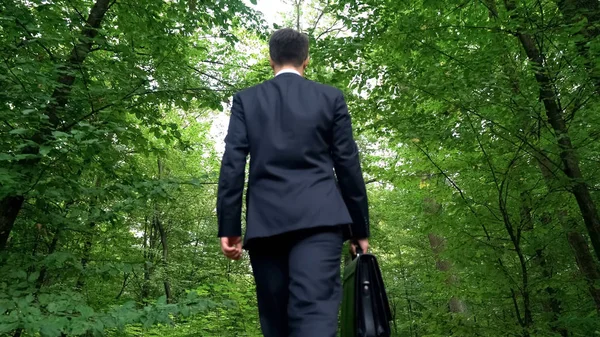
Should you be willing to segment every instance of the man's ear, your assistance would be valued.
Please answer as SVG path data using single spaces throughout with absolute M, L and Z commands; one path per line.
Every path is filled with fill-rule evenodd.
M 303 69 L 306 69 L 310 61 L 310 56 L 308 56 L 305 61 L 304 60 L 302 67 L 303 65 Z
M 272 69 L 274 69 L 275 65 L 275 64 L 271 57 L 269 57 L 269 63 Z

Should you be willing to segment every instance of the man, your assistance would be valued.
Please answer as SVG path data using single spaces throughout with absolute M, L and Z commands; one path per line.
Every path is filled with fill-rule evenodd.
M 256 285 L 258 307 L 262 332 L 265 337 L 336 337 L 338 312 L 341 298 L 340 263 L 343 242 L 348 239 L 358 243 L 365 253 L 368 249 L 369 223 L 367 195 L 360 164 L 358 150 L 353 138 L 351 120 L 341 90 L 302 78 L 308 64 L 309 44 L 307 36 L 291 29 L 281 29 L 274 33 L 269 42 L 271 66 L 275 74 L 274 78 L 234 95 L 219 181 L 217 206 L 219 233 L 223 254 L 234 261 L 241 258 L 243 248 L 248 250 Z M 249 180 L 246 201 L 246 231 L 243 245 L 241 235 L 241 216 L 246 158 L 250 154 Z

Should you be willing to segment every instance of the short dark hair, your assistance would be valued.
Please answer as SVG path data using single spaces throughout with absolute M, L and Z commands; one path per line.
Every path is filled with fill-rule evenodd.
M 307 35 L 290 28 L 286 28 L 275 31 L 272 35 L 269 42 L 269 46 L 270 56 L 274 63 L 278 65 L 283 65 L 290 64 L 296 66 L 300 66 L 307 59 L 309 50 L 309 40 Z

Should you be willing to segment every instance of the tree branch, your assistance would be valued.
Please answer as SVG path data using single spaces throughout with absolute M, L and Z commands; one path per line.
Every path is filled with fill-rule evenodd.
M 38 38 L 34 37 L 34 36 L 21 21 L 17 17 L 16 22 L 16 23 L 25 30 L 30 37 L 32 39 L 46 52 L 52 61 L 56 62 L 56 58 L 55 58 L 53 53 L 43 44 L 40 42 Z

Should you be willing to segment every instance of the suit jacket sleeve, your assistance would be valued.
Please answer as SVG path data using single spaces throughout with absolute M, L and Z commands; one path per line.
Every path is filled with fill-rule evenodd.
M 222 237 L 241 236 L 241 219 L 243 192 L 244 186 L 246 160 L 249 150 L 249 146 L 244 112 L 241 101 L 238 94 L 234 94 L 233 101 L 227 134 L 225 141 L 225 150 L 222 160 L 218 185 L 217 206 L 218 230 L 218 236 Z
M 336 98 L 335 105 L 332 146 L 332 155 L 334 163 L 334 167 L 344 201 L 347 207 L 353 222 L 351 226 L 351 236 L 356 239 L 370 237 L 368 203 L 365 183 L 363 177 L 357 145 L 353 137 L 352 125 L 351 120 L 345 100 L 340 91 L 340 95 Z

